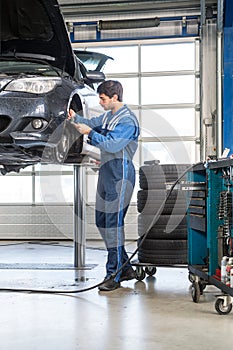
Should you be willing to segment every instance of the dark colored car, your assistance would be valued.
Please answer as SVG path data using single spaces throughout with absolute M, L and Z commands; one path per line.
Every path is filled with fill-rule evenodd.
M 12 171 L 18 171 L 22 168 L 39 162 L 44 163 L 58 162 L 63 163 L 80 163 L 85 155 L 89 152 L 93 156 L 98 154 L 83 141 L 83 136 L 79 134 L 67 119 L 67 111 L 71 108 L 88 118 L 101 112 L 98 97 L 94 89 L 94 84 L 103 81 L 105 77 L 101 70 L 109 56 L 96 54 L 100 58 L 95 70 L 90 71 L 85 65 L 88 55 L 94 60 L 94 54 L 76 50 L 75 55 L 72 48 L 64 20 L 56 0 L 0 0 L 0 141 L 0 170 L 2 174 Z

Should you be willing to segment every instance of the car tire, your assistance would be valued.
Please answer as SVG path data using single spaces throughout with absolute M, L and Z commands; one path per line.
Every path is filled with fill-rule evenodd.
M 185 214 L 187 209 L 187 205 L 185 195 L 181 192 L 176 190 L 172 192 L 164 204 L 167 193 L 166 191 L 160 190 L 139 190 L 137 196 L 137 208 L 139 213 L 148 214 L 155 214 L 160 211 L 160 214 L 164 214 L 168 215 L 172 214 L 174 215 L 181 214 Z
M 148 263 L 160 265 L 168 265 L 183 264 L 187 264 L 187 240 L 168 240 L 170 239 L 163 240 L 157 239 L 159 240 L 146 239 L 140 247 L 140 239 L 138 242 L 138 259 L 140 263 Z
M 62 132 L 61 137 L 56 146 L 54 147 L 53 152 L 53 157 L 55 162 L 58 163 L 64 163 L 66 159 L 70 149 L 70 137 L 69 133 L 67 129 L 64 129 L 63 134 Z
M 154 165 L 145 165 L 140 167 L 139 172 L 139 184 L 141 189 L 164 189 L 170 184 L 175 183 L 175 182 L 179 177 L 188 167 L 188 165 L 184 164 L 169 164 L 161 165 L 158 164 Z
M 169 255 L 169 252 L 163 256 L 157 256 L 154 254 L 147 254 L 140 252 L 138 254 L 138 259 L 140 263 L 143 263 L 157 265 L 165 266 L 176 265 L 187 265 L 187 254 L 184 254 L 176 257 L 172 256 Z
M 176 240 L 183 239 L 187 239 L 187 228 L 178 228 L 174 230 L 171 232 L 167 232 L 165 228 L 161 228 L 157 227 L 153 229 L 152 229 L 148 232 L 142 232 L 141 237 L 145 235 L 146 234 L 147 239 L 171 239 Z
M 166 215 L 161 215 L 156 221 L 154 225 L 153 224 L 154 215 L 148 215 L 138 214 L 138 235 L 141 236 L 147 234 L 147 237 L 153 239 L 187 239 L 187 231 L 186 216 L 180 215 L 172 215 L 174 216 Z
M 165 251 L 169 251 L 170 254 L 175 255 L 179 255 L 179 253 L 184 253 L 182 252 L 187 251 L 187 240 L 181 240 L 161 239 L 145 239 L 141 244 L 142 240 L 138 238 L 138 242 L 139 250 L 150 253 L 152 252 L 158 255 L 158 254 L 161 255 Z

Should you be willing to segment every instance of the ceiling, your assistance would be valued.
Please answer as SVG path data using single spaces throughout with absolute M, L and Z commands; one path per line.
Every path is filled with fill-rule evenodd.
M 131 15 L 143 15 L 147 14 L 159 16 L 163 15 L 166 16 L 169 14 L 173 15 L 176 14 L 184 15 L 201 14 L 201 5 L 205 7 L 210 7 L 213 11 L 217 11 L 217 6 L 218 0 L 178 0 L 174 1 L 170 0 L 127 0 L 129 1 L 121 0 L 75 0 L 57 0 L 61 6 L 61 10 L 66 18 L 72 18 L 76 17 L 81 18 L 101 17 L 116 15 L 120 16 L 129 14 Z

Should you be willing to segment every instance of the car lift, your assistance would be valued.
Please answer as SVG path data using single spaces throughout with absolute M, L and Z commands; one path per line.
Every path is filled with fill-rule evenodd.
M 74 268 L 81 268 L 85 267 L 85 257 L 86 241 L 85 222 L 86 208 L 85 204 L 86 192 L 85 169 L 85 165 L 74 165 L 74 209 L 73 213 L 74 219 Z

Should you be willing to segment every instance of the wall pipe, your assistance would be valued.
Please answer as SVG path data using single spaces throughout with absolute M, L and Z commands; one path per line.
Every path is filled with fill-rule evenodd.
M 205 134 L 204 134 L 202 129 L 203 121 L 203 74 L 203 27 L 205 24 L 206 15 L 205 6 L 205 0 L 200 0 L 200 13 L 201 11 L 200 24 L 199 32 L 200 38 L 200 55 L 199 59 L 200 75 L 200 159 L 204 159 L 206 158 L 205 145 Z
M 216 133 L 217 131 L 216 146 L 216 153 L 218 159 L 221 155 L 223 151 L 223 128 L 222 124 L 223 122 L 222 103 L 223 101 L 222 96 L 223 90 L 222 92 L 223 86 L 222 78 L 223 74 L 223 59 L 222 55 L 223 49 L 223 18 L 224 4 L 224 0 L 218 0 L 217 23 L 217 43 L 216 56 L 217 54 L 216 61 L 217 66 L 216 79 L 216 90 L 217 94 L 216 98 L 217 114 L 217 122 L 216 129 L 217 127 Z

